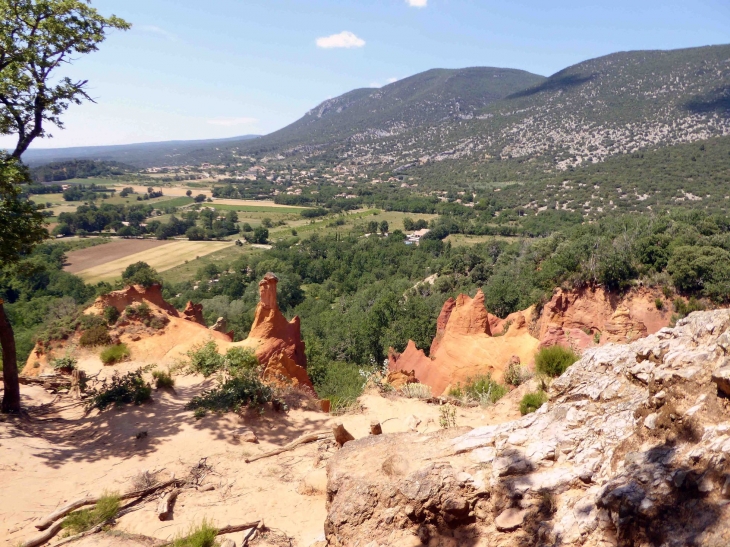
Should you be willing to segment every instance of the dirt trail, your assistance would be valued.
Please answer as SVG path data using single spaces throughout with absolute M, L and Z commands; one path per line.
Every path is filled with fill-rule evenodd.
M 327 442 L 308 444 L 288 453 L 246 464 L 243 459 L 280 447 L 309 432 L 328 431 L 334 422 L 341 420 L 356 438 L 367 436 L 371 419 L 381 421 L 384 433 L 407 431 L 406 420 L 414 414 L 421 420 L 419 431 L 439 430 L 439 407 L 417 400 L 368 394 L 360 398 L 361 412 L 336 418 L 319 411 L 313 401 L 301 397 L 294 399 L 289 413 L 211 415 L 197 421 L 184 406 L 191 398 L 212 384 L 198 376 L 178 376 L 175 391 L 154 391 L 152 403 L 84 415 L 80 406 L 43 415 L 38 412 L 38 405 L 49 403 L 54 398 L 39 387 L 23 387 L 24 404 L 30 409 L 29 417 L 0 421 L 0 540 L 14 543 L 34 535 L 33 522 L 61 504 L 88 494 L 132 490 L 133 478 L 143 471 L 157 472 L 161 481 L 172 473 L 181 478 L 204 457 L 214 471 L 204 481 L 215 486 L 214 491 L 183 490 L 175 506 L 173 521 L 160 522 L 155 515 L 156 500 L 150 499 L 141 509 L 121 518 L 114 530 L 166 539 L 184 532 L 205 518 L 219 526 L 263 518 L 268 527 L 279 530 L 291 538 L 294 545 L 306 547 L 322 539 L 325 511 L 326 462 L 336 449 Z M 519 415 L 516 402 L 527 387 L 520 388 L 489 409 L 457 408 L 457 425 L 472 427 L 511 420 Z M 76 545 L 116 545 L 129 547 L 140 544 L 132 538 L 98 536 Z M 259 444 L 242 443 L 237 434 L 251 429 L 259 439 Z M 69 401 L 57 402 L 62 407 Z

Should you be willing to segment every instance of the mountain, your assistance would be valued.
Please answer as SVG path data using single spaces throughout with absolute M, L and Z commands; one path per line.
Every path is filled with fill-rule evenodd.
M 546 79 L 523 72 L 493 69 L 468 69 L 461 71 L 428 71 L 379 90 L 357 90 L 323 103 L 295 123 L 275 133 L 235 147 L 237 153 L 311 161 L 322 158 L 334 165 L 355 165 L 367 170 L 398 172 L 414 170 L 420 178 L 464 177 L 478 171 L 482 180 L 501 177 L 489 175 L 503 171 L 510 160 L 529 163 L 511 171 L 509 177 L 523 177 L 529 172 L 561 171 L 644 149 L 692 142 L 730 134 L 730 44 L 678 50 L 622 52 L 586 61 L 565 69 Z
M 430 70 L 377 89 L 358 89 L 324 102 L 308 112 L 303 118 L 276 132 L 261 138 L 255 145 L 247 148 L 253 150 L 269 150 L 306 145 L 333 144 L 343 142 L 358 142 L 394 136 L 423 127 L 429 127 L 444 122 L 471 118 L 478 111 L 512 94 L 545 81 L 544 77 L 520 70 L 476 67 L 455 70 L 439 69 Z
M 30 166 L 36 166 L 50 163 L 72 160 L 115 161 L 138 167 L 142 167 L 167 164 L 175 164 L 176 160 L 183 157 L 192 162 L 207 161 L 199 156 L 202 151 L 205 157 L 210 156 L 210 150 L 215 151 L 219 146 L 259 138 L 255 134 L 235 137 L 222 139 L 190 140 L 154 142 L 123 145 L 76 147 L 48 149 L 30 149 L 23 156 L 23 161 Z

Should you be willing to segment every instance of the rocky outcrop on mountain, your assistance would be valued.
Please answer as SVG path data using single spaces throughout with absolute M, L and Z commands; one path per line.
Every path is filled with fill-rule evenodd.
M 456 299 L 447 300 L 438 318 L 437 333 L 430 350 L 430 356 L 426 356 L 424 351 L 418 349 L 413 341 L 409 341 L 404 352 L 400 354 L 393 350 L 389 351 L 389 370 L 394 371 L 413 371 L 418 381 L 430 386 L 434 395 L 441 395 L 451 386 L 466 382 L 469 378 L 489 374 L 500 382 L 513 356 L 517 356 L 522 362 L 531 363 L 539 342 L 530 334 L 525 313 L 518 313 L 510 316 L 510 321 L 499 322 L 500 328 L 508 327 L 502 336 L 492 336 L 490 317 L 485 308 L 483 292 L 479 289 L 474 298 L 462 294 Z
M 695 312 L 676 325 L 629 344 L 610 344 L 586 350 L 582 358 L 551 384 L 548 402 L 536 412 L 514 421 L 470 430 L 448 429 L 426 434 L 413 432 L 369 437 L 347 443 L 328 463 L 326 538 L 328 546 L 524 546 L 652 546 L 727 545 L 730 540 L 730 405 L 723 389 L 730 352 L 730 311 Z
M 203 308 L 202 304 L 195 304 L 189 300 L 183 312 L 183 319 L 205 326 L 205 323 L 203 315 Z
M 395 389 L 402 389 L 405 385 L 413 383 L 419 383 L 415 375 L 415 371 L 409 371 L 401 370 L 399 371 L 389 371 L 386 379 L 388 384 L 392 386 Z

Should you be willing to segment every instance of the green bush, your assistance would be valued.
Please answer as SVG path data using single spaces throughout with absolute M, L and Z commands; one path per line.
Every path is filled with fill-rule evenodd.
M 86 531 L 97 525 L 113 519 L 119 511 L 120 505 L 120 497 L 116 494 L 104 494 L 97 502 L 93 508 L 85 509 L 73 512 L 66 516 L 62 522 L 62 527 L 67 530 L 70 534 L 78 534 Z
M 189 410 L 196 410 L 203 409 L 218 412 L 232 411 L 237 412 L 244 406 L 257 409 L 274 398 L 272 388 L 262 383 L 256 371 L 248 371 L 228 380 L 222 385 L 214 389 L 205 391 L 199 396 L 194 397 L 185 407 Z
M 152 376 L 158 389 L 173 388 L 175 384 L 175 380 L 174 379 L 169 372 L 158 370 L 152 371 Z
M 529 375 L 527 371 L 518 363 L 510 363 L 504 375 L 504 381 L 506 385 L 510 385 L 516 387 L 520 386 L 528 379 Z
M 187 535 L 179 537 L 173 540 L 171 547 L 215 547 L 220 544 L 216 540 L 218 530 L 206 521 L 204 520 L 199 527 L 191 529 Z
M 657 297 L 655 300 L 655 306 L 657 310 L 662 310 L 664 306 L 664 304 L 661 298 Z
M 102 361 L 105 365 L 110 365 L 121 362 L 129 358 L 131 354 L 130 350 L 126 344 L 118 344 L 106 348 L 101 352 L 100 357 Z
M 141 319 L 139 320 L 149 319 L 151 315 L 151 310 L 149 306 L 146 302 L 142 302 L 135 305 L 134 306 L 130 305 L 125 308 L 125 315 L 131 318 Z
M 95 388 L 90 391 L 90 397 L 87 403 L 89 409 L 95 408 L 102 411 L 112 405 L 119 407 L 125 404 L 133 404 L 138 405 L 149 400 L 151 397 L 152 389 L 149 383 L 145 382 L 142 376 L 142 369 L 138 369 L 137 371 L 129 372 L 121 376 L 116 374 L 110 379 L 105 379 L 98 388 Z
M 104 309 L 104 318 L 108 325 L 114 325 L 120 317 L 120 314 L 116 307 L 112 306 L 106 306 Z
M 102 325 L 97 325 L 83 332 L 80 338 L 80 345 L 84 347 L 91 347 L 107 345 L 111 343 L 111 339 L 106 326 Z
M 557 377 L 561 375 L 574 363 L 579 360 L 579 356 L 572 350 L 559 345 L 555 345 L 543 349 L 538 352 L 535 358 L 535 365 L 537 372 L 552 377 Z
M 66 356 L 55 359 L 51 362 L 53 369 L 59 371 L 70 372 L 74 370 L 78 362 L 77 360 L 67 355 Z
M 218 352 L 218 348 L 215 342 L 211 341 L 204 345 L 196 347 L 190 350 L 187 355 L 190 359 L 190 366 L 193 371 L 202 374 L 207 377 L 222 369 L 225 363 L 225 357 Z
M 251 349 L 238 347 L 233 347 L 228 350 L 223 359 L 223 366 L 231 375 L 236 376 L 247 372 L 259 370 L 259 361 L 255 354 Z
M 326 366 L 322 374 L 317 374 L 314 386 L 319 398 L 330 400 L 332 413 L 338 413 L 353 405 L 362 393 L 364 386 L 364 379 L 356 365 L 342 362 L 333 362 Z
M 464 398 L 484 404 L 494 404 L 508 393 L 508 389 L 504 386 L 493 380 L 490 374 L 467 379 L 466 384 L 462 387 L 460 384 L 449 390 L 449 395 L 456 398 Z
M 520 411 L 523 416 L 536 411 L 548 400 L 547 394 L 543 391 L 538 391 L 536 392 L 532 392 L 525 394 L 520 403 Z

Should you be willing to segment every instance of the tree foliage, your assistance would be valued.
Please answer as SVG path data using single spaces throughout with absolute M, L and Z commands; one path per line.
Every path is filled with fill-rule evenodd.
M 18 141 L 12 156 L 18 159 L 36 137 L 48 136 L 44 123 L 48 122 L 62 128 L 61 116 L 70 105 L 91 99 L 86 91 L 88 82 L 61 76 L 57 73 L 62 66 L 71 62 L 75 56 L 96 51 L 110 29 L 128 29 L 131 25 L 116 16 L 103 17 L 84 0 L 0 0 L 0 134 L 17 134 Z

